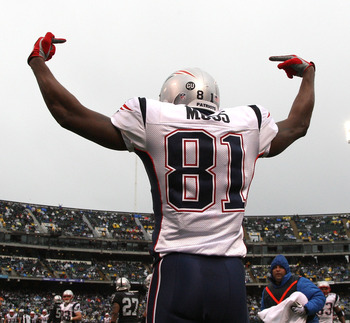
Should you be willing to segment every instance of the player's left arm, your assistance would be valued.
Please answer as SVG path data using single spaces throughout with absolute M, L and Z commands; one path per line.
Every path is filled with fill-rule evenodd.
M 73 308 L 72 314 L 71 321 L 80 321 L 82 318 L 82 314 L 80 308 L 80 304 L 78 303 L 76 303 L 74 304 L 72 310 Z
M 334 308 L 334 312 L 337 314 L 338 318 L 341 323 L 345 323 L 346 322 L 345 319 L 344 313 L 342 309 L 341 310 L 340 306 L 335 306 Z
M 277 155 L 284 151 L 289 146 L 298 139 L 305 136 L 309 127 L 314 106 L 315 100 L 315 90 L 314 86 L 315 72 L 314 64 L 293 56 L 290 59 L 284 60 L 284 63 L 278 64 L 279 68 L 284 69 L 289 77 L 298 76 L 302 77 L 302 81 L 297 95 L 293 103 L 287 119 L 277 122 L 278 132 L 276 136 L 272 141 L 268 157 L 272 157 Z M 277 60 L 282 57 L 271 57 L 270 60 Z M 290 56 L 281 56 L 285 58 Z
M 121 306 L 117 303 L 113 303 L 112 308 L 111 323 L 116 323 L 118 319 L 120 307 Z
M 74 316 L 72 316 L 71 321 L 78 321 L 82 319 L 82 315 L 80 311 L 76 311 L 78 312 L 74 312 Z

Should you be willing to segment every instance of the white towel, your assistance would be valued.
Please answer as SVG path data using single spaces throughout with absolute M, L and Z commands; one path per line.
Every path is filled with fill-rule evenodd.
M 299 292 L 295 292 L 292 294 L 282 302 L 279 304 L 266 309 L 258 313 L 259 318 L 266 323 L 306 323 L 307 315 L 300 316 L 300 315 L 293 312 L 291 308 L 295 303 L 296 301 L 303 305 L 305 305 L 308 301 L 307 297 L 303 293 Z

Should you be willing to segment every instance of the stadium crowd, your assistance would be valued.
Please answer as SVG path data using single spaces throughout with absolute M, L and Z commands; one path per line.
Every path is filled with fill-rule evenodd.
M 11 291 L 11 292 L 0 290 L 0 314 L 2 319 L 10 309 L 14 309 L 18 313 L 22 309 L 26 312 L 34 311 L 38 316 L 42 311 L 44 309 L 50 309 L 53 304 L 53 298 L 56 293 L 35 293 L 28 291 Z M 112 295 L 108 296 L 83 294 L 77 294 L 74 300 L 80 303 L 83 318 L 83 322 L 102 322 L 105 313 L 110 313 L 111 309 L 111 299 Z M 250 318 L 250 322 L 260 322 L 257 315 L 260 310 L 260 295 L 248 295 L 247 300 L 247 304 Z M 350 316 L 350 297 L 340 293 L 340 306 L 344 311 L 346 316 Z M 139 307 L 139 314 L 143 313 L 145 306 L 145 295 L 140 295 L 141 301 Z
M 0 228 L 13 231 L 18 231 L 42 233 L 52 232 L 67 236 L 90 237 L 102 237 L 118 239 L 141 240 L 150 240 L 154 225 L 150 214 L 137 214 L 122 212 L 93 210 L 73 209 L 60 206 L 43 206 L 31 204 L 0 200 Z M 349 214 L 342 215 L 295 216 L 266 216 L 262 217 L 248 216 L 244 217 L 244 224 L 246 239 L 250 240 L 250 235 L 259 232 L 259 239 L 267 242 L 294 241 L 298 239 L 310 241 L 330 241 L 347 240 L 350 235 L 350 223 Z
M 59 206 L 46 206 L 0 200 L 0 232 L 21 232 L 25 234 L 49 234 L 76 237 L 128 240 L 126 241 L 149 241 L 154 227 L 151 214 L 137 214 L 109 211 L 72 209 Z M 34 278 L 81 279 L 85 281 L 114 281 L 119 277 L 126 277 L 131 281 L 141 285 L 151 270 L 151 264 L 138 261 L 96 260 L 98 259 L 83 260 L 61 259 L 19 256 L 12 256 L 0 253 L 0 276 L 16 278 Z M 244 220 L 245 240 L 256 242 L 287 242 L 292 243 L 298 241 L 313 242 L 332 242 L 349 240 L 350 234 L 350 226 L 349 213 L 344 215 L 292 216 L 275 216 L 255 217 L 247 216 Z M 345 282 L 350 280 L 349 256 L 342 256 L 341 258 L 303 257 L 291 263 L 291 270 L 295 273 L 308 278 L 315 283 L 321 281 Z M 39 314 L 45 308 L 50 308 L 55 291 L 51 292 L 15 291 L 0 288 L 0 303 L 1 317 L 11 309 L 34 311 Z M 101 322 L 105 313 L 110 311 L 110 296 L 102 295 L 89 295 L 77 293 L 76 298 L 81 303 L 84 322 Z M 246 259 L 246 283 L 261 284 L 267 284 L 269 276 L 269 266 L 258 263 L 254 263 L 254 259 Z M 260 295 L 249 294 L 248 301 L 251 322 L 254 322 L 260 307 Z M 346 315 L 350 317 L 350 296 L 343 292 L 341 296 L 341 306 L 344 310 Z M 140 303 L 140 312 L 144 306 L 144 302 Z

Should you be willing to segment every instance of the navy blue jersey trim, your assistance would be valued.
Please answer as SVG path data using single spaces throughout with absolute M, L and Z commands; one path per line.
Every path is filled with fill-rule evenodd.
M 151 191 L 153 206 L 155 226 L 153 233 L 152 238 L 153 243 L 150 252 L 151 256 L 153 256 L 154 260 L 158 258 L 158 254 L 153 249 L 157 241 L 160 231 L 160 225 L 162 218 L 162 207 L 161 196 L 157 176 L 154 168 L 154 164 L 151 158 L 148 153 L 137 149 L 135 149 L 135 152 L 142 161 L 143 163 L 149 179 L 151 187 Z
M 251 107 L 254 111 L 257 117 L 258 122 L 258 126 L 259 130 L 260 131 L 262 120 L 261 112 L 259 108 L 255 105 L 249 105 L 249 107 Z
M 145 98 L 141 98 L 139 97 L 140 108 L 143 120 L 144 126 L 146 125 L 146 100 Z

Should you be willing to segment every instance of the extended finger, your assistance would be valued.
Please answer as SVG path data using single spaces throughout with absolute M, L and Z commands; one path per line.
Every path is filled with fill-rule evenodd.
M 60 38 L 53 38 L 52 41 L 52 43 L 57 43 L 55 44 L 59 43 L 63 43 L 66 42 L 66 39 Z
M 280 56 L 273 56 L 269 57 L 269 60 L 272 61 L 285 61 L 291 59 L 295 57 L 294 55 L 282 55 Z

